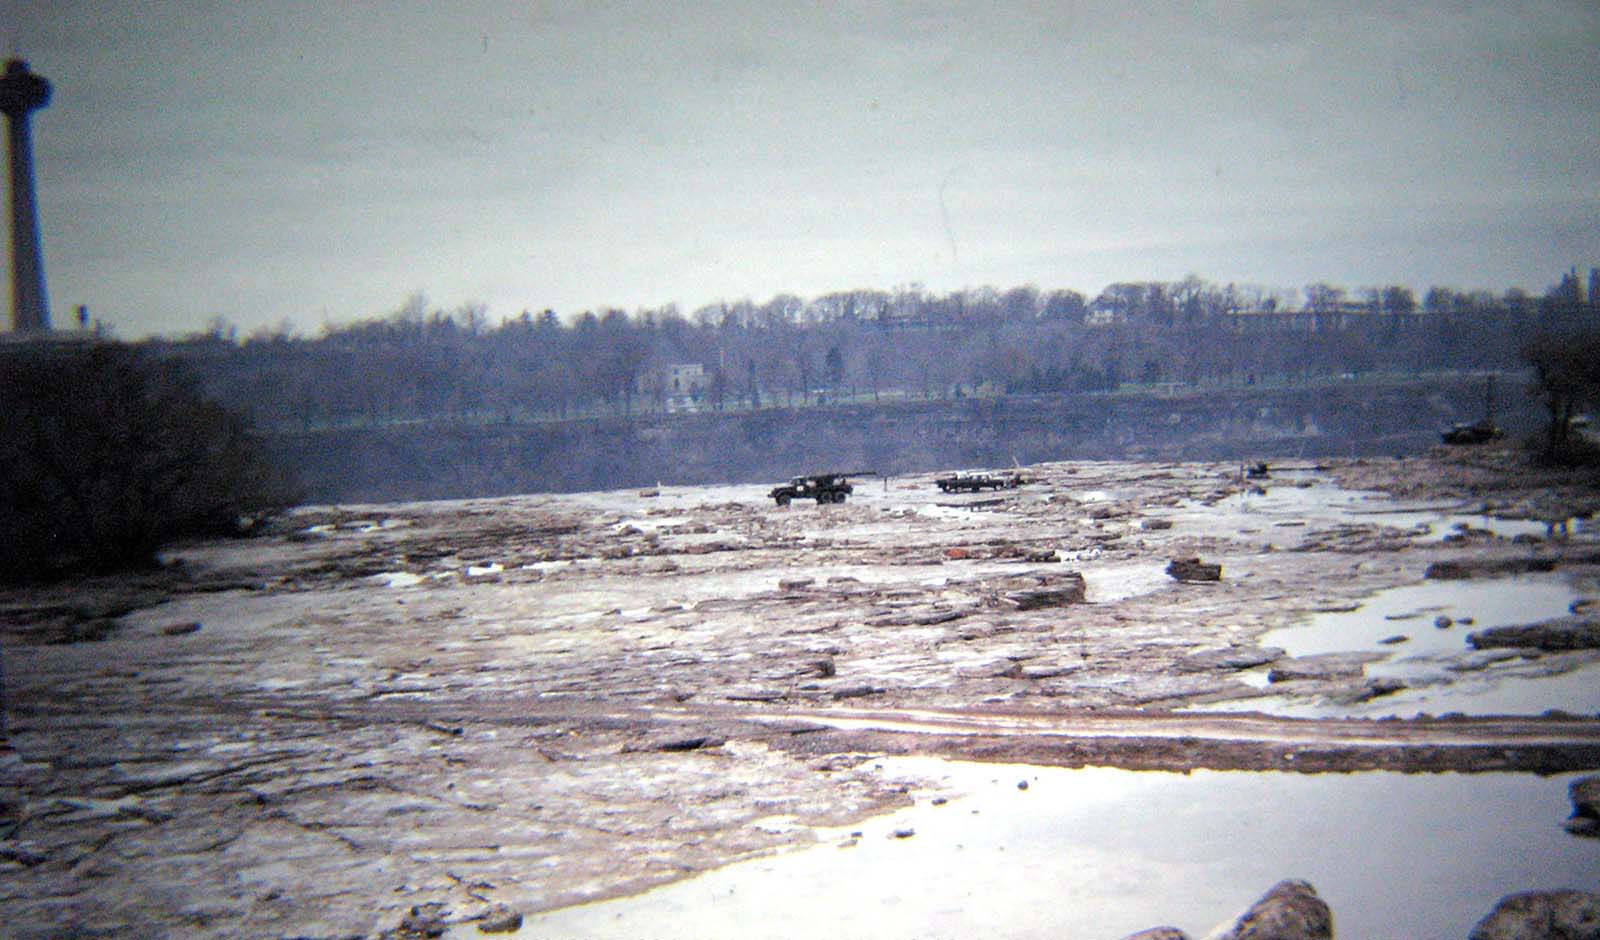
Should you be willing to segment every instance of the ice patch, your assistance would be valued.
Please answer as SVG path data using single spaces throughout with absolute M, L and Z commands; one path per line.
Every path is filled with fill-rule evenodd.
M 412 587 L 423 583 L 426 579 L 422 576 L 409 572 L 400 571 L 380 573 L 370 576 L 371 579 L 387 587 L 394 588 Z

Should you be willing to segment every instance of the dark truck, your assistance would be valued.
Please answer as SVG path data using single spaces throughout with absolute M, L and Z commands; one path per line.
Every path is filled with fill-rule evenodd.
M 768 494 L 780 506 L 786 506 L 794 499 L 815 499 L 819 505 L 831 503 L 844 503 L 854 488 L 844 474 L 816 474 L 796 477 L 772 489 Z
M 978 492 L 984 489 L 1005 489 L 1016 488 L 1024 482 L 1020 474 L 1014 473 L 995 475 L 980 473 L 960 472 L 950 476 L 938 478 L 935 483 L 944 492 Z
M 1469 424 L 1458 424 L 1443 432 L 1441 436 L 1444 444 L 1451 445 L 1477 445 L 1501 439 L 1504 434 L 1494 421 L 1495 405 L 1495 378 L 1491 374 L 1486 381 L 1484 407 L 1484 416 L 1476 422 Z
M 1443 443 L 1453 445 L 1472 445 L 1485 443 L 1499 439 L 1504 436 L 1500 429 L 1488 418 L 1472 424 L 1457 424 L 1441 434 Z

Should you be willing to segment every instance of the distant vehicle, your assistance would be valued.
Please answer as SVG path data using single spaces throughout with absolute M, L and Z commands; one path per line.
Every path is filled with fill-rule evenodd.
M 787 483 L 773 488 L 768 494 L 780 506 L 786 506 L 794 499 L 815 499 L 819 505 L 831 503 L 844 503 L 854 488 L 844 474 L 816 474 L 795 477 Z
M 1503 432 L 1491 421 L 1486 419 L 1470 424 L 1457 424 L 1442 434 L 1443 443 L 1451 445 L 1476 445 L 1503 438 Z
M 1484 417 L 1472 424 L 1458 424 L 1442 433 L 1442 441 L 1448 445 L 1476 445 L 1499 439 L 1504 435 L 1493 420 L 1495 408 L 1495 378 L 1491 374 L 1486 380 L 1484 410 Z
M 959 472 L 950 476 L 938 478 L 935 482 L 940 490 L 947 493 L 954 492 L 978 492 L 984 489 L 991 489 L 995 490 L 1016 488 L 1025 482 L 1020 474 L 1014 473 L 995 475 L 983 473 Z

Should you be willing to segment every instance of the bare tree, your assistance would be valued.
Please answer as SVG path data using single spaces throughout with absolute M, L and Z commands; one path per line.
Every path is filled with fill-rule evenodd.
M 1600 332 L 1588 331 L 1576 334 L 1540 334 L 1528 342 L 1523 351 L 1524 359 L 1535 369 L 1536 383 L 1535 390 L 1545 406 L 1548 418 L 1543 455 L 1546 459 L 1568 463 L 1579 457 L 1572 433 L 1573 419 L 1581 408 L 1600 403 Z
M 157 549 L 178 538 L 239 532 L 249 519 L 278 510 L 293 501 L 293 488 L 265 462 L 243 422 L 234 413 L 201 397 L 178 366 L 155 362 L 132 347 L 97 343 L 88 347 L 20 346 L 0 353 L 0 395 L 7 403 L 0 415 L 0 469 L 9 483 L 0 502 L 0 529 L 8 533 L 0 548 L 0 577 L 18 579 L 153 563 Z

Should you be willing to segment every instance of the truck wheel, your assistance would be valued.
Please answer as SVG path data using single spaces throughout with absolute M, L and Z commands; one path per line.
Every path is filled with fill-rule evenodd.
M 833 501 L 837 504 L 842 504 L 846 502 L 847 494 L 841 490 L 833 494 Z
M 831 500 L 830 494 L 825 491 L 819 493 L 816 497 L 817 505 L 823 505 L 829 503 Z
M 778 506 L 785 507 L 789 505 L 791 500 L 790 496 L 787 494 L 780 494 L 774 498 Z

